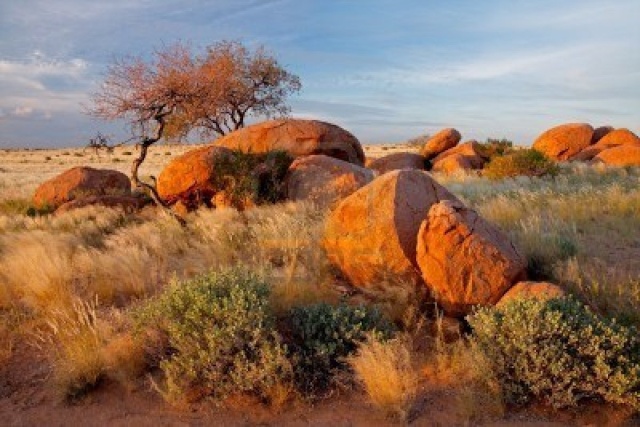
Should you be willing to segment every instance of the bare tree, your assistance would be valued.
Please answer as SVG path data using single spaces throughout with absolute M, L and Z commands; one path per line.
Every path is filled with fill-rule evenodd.
M 285 98 L 301 89 L 299 78 L 283 69 L 276 60 L 261 47 L 252 52 L 238 42 L 222 41 L 211 46 L 203 56 L 194 56 L 187 45 L 180 43 L 157 50 L 153 53 L 152 59 L 147 61 L 140 57 L 126 57 L 115 61 L 109 68 L 100 91 L 93 95 L 93 105 L 88 114 L 107 120 L 125 119 L 129 122 L 132 131 L 139 141 L 140 155 L 132 162 L 131 179 L 135 186 L 145 188 L 159 204 L 163 204 L 154 186 L 141 181 L 138 176 L 139 167 L 144 162 L 149 147 L 164 137 L 184 137 L 197 128 L 204 135 L 216 134 L 221 135 L 244 126 L 247 115 L 277 116 L 289 113 Z

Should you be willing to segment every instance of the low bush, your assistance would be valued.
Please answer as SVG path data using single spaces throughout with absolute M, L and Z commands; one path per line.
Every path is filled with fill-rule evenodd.
M 481 154 L 485 157 L 491 159 L 495 157 L 503 156 L 514 152 L 513 142 L 509 140 L 504 138 L 500 139 L 488 138 L 486 142 L 478 144 L 478 148 Z
M 523 149 L 514 151 L 508 154 L 494 157 L 487 164 L 484 168 L 483 173 L 491 179 L 500 179 L 521 176 L 541 176 L 548 175 L 555 176 L 559 170 L 556 164 L 545 156 L 544 154 L 534 149 Z
M 216 172 L 216 186 L 224 191 L 231 200 L 232 205 L 239 206 L 249 203 L 253 204 L 272 203 L 282 200 L 283 196 L 283 180 L 293 159 L 284 151 L 273 151 L 261 154 L 245 153 L 235 150 L 232 156 L 217 156 L 213 167 Z
M 640 409 L 640 341 L 635 330 L 624 327 L 613 321 L 600 318 L 577 300 L 568 297 L 547 302 L 532 300 L 517 300 L 498 308 L 484 308 L 468 318 L 474 334 L 473 340 L 486 355 L 500 381 L 507 402 L 521 404 L 538 398 L 556 408 L 574 407 L 583 400 L 596 400 L 619 404 L 627 404 Z
M 249 271 L 236 268 L 219 272 L 213 272 L 182 282 L 174 281 L 164 293 L 146 303 L 137 313 L 139 325 L 165 334 L 168 347 L 160 359 L 160 366 L 166 377 L 166 396 L 169 401 L 197 400 L 208 395 L 217 401 L 234 394 L 249 393 L 268 400 L 271 391 L 289 380 L 291 369 L 286 356 L 286 350 L 274 328 L 274 321 L 269 309 L 269 288 L 265 283 Z
M 333 374 L 346 366 L 345 357 L 353 353 L 361 342 L 370 334 L 377 339 L 385 339 L 390 337 L 395 329 L 390 322 L 385 319 L 378 309 L 367 306 L 332 305 L 325 303 L 319 303 L 307 306 L 294 307 L 290 312 L 289 318 L 291 329 L 291 350 L 295 368 L 295 377 L 298 388 L 312 395 L 316 393 L 325 391 L 331 383 Z

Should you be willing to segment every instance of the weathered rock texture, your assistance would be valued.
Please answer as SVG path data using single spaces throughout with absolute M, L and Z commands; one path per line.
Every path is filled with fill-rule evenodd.
M 593 134 L 591 142 L 592 144 L 596 144 L 598 142 L 605 136 L 609 133 L 615 129 L 611 126 L 606 125 L 608 126 L 601 126 L 597 128 L 595 128 Z
M 435 157 L 441 153 L 454 147 L 459 143 L 462 138 L 460 132 L 452 128 L 448 128 L 440 131 L 428 140 L 420 152 L 420 154 L 428 160 Z
M 360 143 L 354 135 L 336 125 L 316 120 L 286 119 L 280 119 L 255 124 L 233 132 L 215 141 L 214 145 L 238 150 L 248 153 L 262 153 L 277 150 L 285 151 L 294 157 L 322 154 L 362 166 L 364 165 L 365 155 Z
M 631 131 L 622 127 L 621 129 L 612 130 L 602 136 L 596 144 L 589 146 L 575 155 L 571 157 L 571 161 L 589 161 L 605 150 L 615 147 L 625 145 L 636 145 L 640 146 L 640 138 Z
M 546 131 L 537 138 L 533 144 L 533 148 L 543 153 L 548 157 L 555 160 L 566 161 L 587 147 L 591 144 L 594 131 L 591 125 L 584 123 L 570 123 L 557 126 Z
M 482 155 L 477 141 L 471 140 L 448 150 L 435 157 L 432 161 L 433 171 L 452 172 L 461 169 L 482 169 L 487 161 L 488 159 Z M 452 159 L 451 157 L 456 157 Z
M 526 260 L 511 242 L 507 236 L 494 226 L 457 200 L 444 200 L 432 206 L 420 228 L 417 241 L 417 261 L 424 281 L 448 315 L 457 316 L 468 314 L 475 305 L 494 305 L 512 285 L 525 277 Z
M 82 197 L 106 195 L 128 195 L 131 191 L 131 184 L 129 178 L 124 174 L 118 171 L 102 169 L 97 169 L 81 166 L 72 168 L 57 176 L 43 183 L 37 188 L 33 198 L 33 204 L 40 208 L 46 207 L 55 209 L 65 203 Z
M 557 285 L 547 282 L 541 282 L 523 281 L 516 284 L 505 293 L 496 305 L 499 307 L 504 305 L 512 301 L 520 299 L 532 299 L 544 301 L 562 297 L 566 295 L 565 291 Z
M 157 180 L 157 191 L 162 200 L 170 205 L 180 202 L 190 208 L 210 201 L 213 196 L 221 189 L 217 179 L 215 167 L 216 161 L 220 156 L 233 156 L 233 152 L 227 148 L 215 146 L 208 146 L 190 151 L 172 160 L 162 171 Z
M 616 147 L 605 149 L 592 159 L 596 162 L 601 162 L 608 165 L 617 166 L 640 166 L 640 145 L 621 145 Z
M 339 202 L 327 219 L 323 245 L 331 262 L 338 267 L 354 285 L 364 287 L 373 286 L 391 279 L 398 281 L 417 283 L 421 281 L 416 262 L 416 246 L 418 230 L 430 207 L 441 200 L 457 200 L 453 195 L 435 181 L 427 172 L 415 170 L 401 170 L 387 173 L 376 178 L 369 184 Z
M 314 155 L 297 158 L 291 165 L 285 179 L 286 197 L 291 200 L 309 200 L 321 206 L 329 206 L 349 195 L 373 180 L 374 175 L 371 170 L 334 158 L 323 155 Z
M 376 172 L 380 175 L 391 171 L 405 169 L 410 169 L 425 170 L 425 158 L 421 155 L 413 153 L 401 152 L 388 155 L 377 159 L 371 162 L 367 167 L 368 167 Z

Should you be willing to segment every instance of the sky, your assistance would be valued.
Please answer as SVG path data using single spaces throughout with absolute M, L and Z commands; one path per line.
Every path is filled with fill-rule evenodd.
M 108 0 L 0 0 L 0 147 L 67 147 L 84 145 L 99 131 L 116 139 L 126 139 L 124 122 L 100 122 L 85 115 L 91 93 L 98 91 L 108 64 L 125 55 L 149 55 L 154 49 L 181 40 L 201 49 L 219 40 L 238 40 L 251 47 L 266 46 L 286 69 L 302 78 L 303 90 L 291 98 L 292 116 L 330 121 L 349 130 L 364 143 L 399 142 L 446 127 L 460 129 L 464 139 L 506 138 L 527 146 L 545 129 L 564 122 L 588 122 L 595 126 L 607 124 L 640 132 L 640 0 L 535 0 L 436 1 L 430 0 Z

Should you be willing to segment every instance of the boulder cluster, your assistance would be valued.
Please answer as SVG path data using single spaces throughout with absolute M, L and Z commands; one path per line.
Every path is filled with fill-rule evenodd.
M 615 166 L 640 166 L 640 138 L 628 129 L 624 128 L 615 129 L 610 126 L 603 126 L 594 129 L 589 123 L 568 123 L 551 128 L 540 135 L 533 144 L 533 148 L 543 153 L 549 158 L 559 161 L 579 161 L 605 164 Z
M 434 180 L 428 172 L 412 169 L 394 171 L 377 177 L 373 181 L 340 201 L 329 214 L 322 243 L 331 262 L 338 267 L 351 284 L 365 289 L 381 285 L 425 286 L 447 315 L 456 317 L 468 314 L 475 305 L 495 305 L 516 285 L 522 295 L 544 297 L 549 295 L 537 291 L 539 284 L 522 282 L 526 279 L 526 259 L 503 232 L 480 216 Z
M 475 140 L 461 143 L 461 133 L 451 128 L 442 130 L 428 140 L 418 153 L 395 153 L 366 163 L 363 149 L 357 138 L 338 126 L 320 121 L 287 119 L 269 121 L 249 126 L 174 159 L 164 169 L 157 179 L 157 192 L 162 201 L 180 212 L 192 210 L 200 206 L 248 208 L 252 202 L 234 199 L 230 186 L 243 177 L 233 176 L 239 167 L 250 179 L 249 187 L 258 191 L 268 180 L 285 200 L 306 200 L 330 209 L 321 243 L 330 260 L 353 286 L 365 289 L 396 284 L 425 287 L 447 315 L 458 317 L 469 313 L 474 306 L 502 304 L 512 298 L 551 298 L 564 294 L 555 284 L 526 282 L 527 260 L 503 232 L 470 209 L 434 179 L 427 169 L 440 172 L 482 169 L 489 159 Z M 627 129 L 594 128 L 587 123 L 559 125 L 541 134 L 532 146 L 553 160 L 598 162 L 617 166 L 640 165 L 640 138 Z M 92 204 L 138 209 L 144 205 L 143 199 L 132 195 L 130 180 L 121 172 L 77 166 L 42 184 L 34 195 L 34 205 L 63 211 Z

